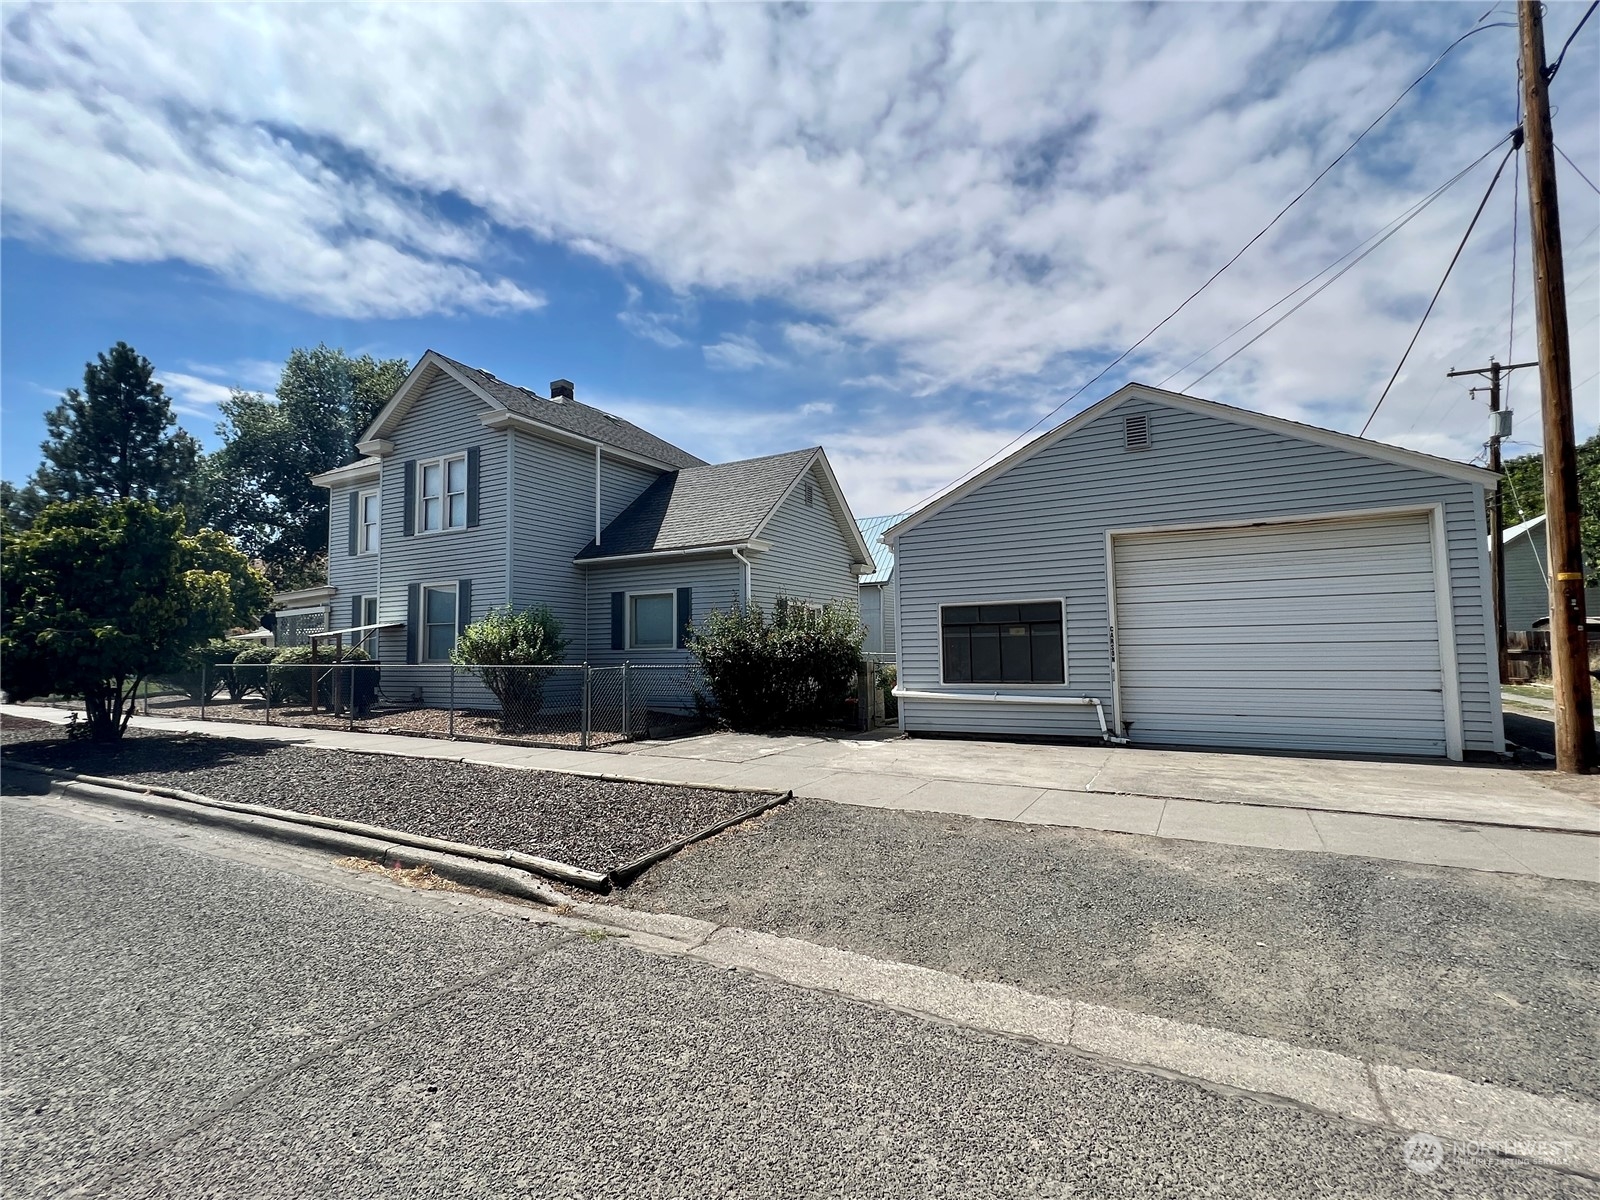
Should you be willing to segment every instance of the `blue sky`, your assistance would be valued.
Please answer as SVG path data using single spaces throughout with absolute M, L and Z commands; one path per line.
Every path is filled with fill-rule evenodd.
M 290 347 L 319 343 L 414 360 L 429 346 L 538 390 L 565 375 L 584 400 L 626 415 L 713 460 L 824 443 L 859 514 L 902 509 L 959 475 L 1058 404 L 1211 273 L 1483 10 L 1460 5 L 721 7 L 6 6 L 0 54 L 0 468 L 18 481 L 36 466 L 43 414 L 96 351 L 124 338 L 154 361 L 188 428 L 213 444 L 217 402 L 231 385 L 267 390 Z M 1175 369 L 1366 237 L 1491 146 L 1515 122 L 1515 33 L 1496 28 L 1472 37 L 1284 222 L 1163 333 L 1052 419 L 1066 417 L 1131 378 L 1183 388 L 1221 354 L 1174 376 Z M 1486 185 L 1497 154 L 1310 306 L 1192 390 L 1196 394 L 1353 432 L 1361 427 Z M 1372 435 L 1463 460 L 1480 453 L 1486 420 L 1445 372 L 1507 352 L 1514 184 L 1510 168 Z M 1600 198 L 1561 164 L 1580 432 L 1600 419 Z M 1557 140 L 1593 180 L 1600 176 L 1600 22 L 1590 23 L 1555 82 Z M 1516 355 L 1530 358 L 1532 324 L 1523 247 Z M 1552 4 L 1547 20 L 1553 50 L 1577 21 L 1582 5 Z M 1520 379 L 1519 445 L 1538 444 L 1531 393 Z

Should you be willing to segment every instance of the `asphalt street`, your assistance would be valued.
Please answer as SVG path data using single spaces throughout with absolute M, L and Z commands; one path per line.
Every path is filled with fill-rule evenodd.
M 1595 884 L 1340 855 L 1221 845 L 1092 830 L 1046 827 L 799 800 L 686 850 L 658 866 L 617 898 L 629 906 L 685 915 L 1052 994 L 1577 1100 L 1600 1100 L 1600 1020 L 1593 986 L 1600 973 L 1600 890 Z
M 8 797 L 3 808 L 4 1169 L 8 1194 L 143 1196 L 848 1196 L 1325 1197 L 1595 1195 L 1591 1182 L 1488 1153 L 1450 1152 L 1439 1169 L 1424 1175 L 1405 1165 L 1401 1134 L 1089 1061 L 1022 1041 L 999 1038 L 537 923 L 542 910 L 406 888 L 310 854 L 226 834 L 30 797 Z

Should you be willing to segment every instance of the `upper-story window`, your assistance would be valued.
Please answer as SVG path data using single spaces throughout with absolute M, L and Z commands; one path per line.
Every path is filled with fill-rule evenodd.
M 423 532 L 467 527 L 467 458 L 465 454 L 419 463 L 420 473 L 418 527 Z
M 379 491 L 374 490 L 358 493 L 358 523 L 357 549 L 359 554 L 370 554 L 378 552 L 380 531 Z

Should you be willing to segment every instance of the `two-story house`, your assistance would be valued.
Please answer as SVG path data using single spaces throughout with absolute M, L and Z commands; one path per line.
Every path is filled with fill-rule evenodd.
M 563 623 L 571 663 L 686 662 L 685 633 L 712 612 L 753 602 L 769 608 L 779 595 L 804 602 L 857 601 L 859 576 L 872 568 L 872 557 L 821 447 L 713 466 L 618 416 L 575 401 L 573 384 L 557 379 L 546 398 L 429 350 L 357 443 L 365 458 L 313 477 L 331 492 L 328 585 L 278 598 L 302 612 L 319 610 L 321 629 L 346 629 L 384 664 L 384 692 L 436 703 L 443 676 L 428 665 L 447 662 L 460 631 L 493 607 L 547 605 Z

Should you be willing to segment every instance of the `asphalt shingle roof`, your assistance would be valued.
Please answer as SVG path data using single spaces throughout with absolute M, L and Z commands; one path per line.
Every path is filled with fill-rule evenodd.
M 506 382 L 489 373 L 449 358 L 435 351 L 436 355 L 464 373 L 510 411 L 594 441 L 649 458 L 672 467 L 690 467 L 703 465 L 703 460 L 625 420 L 574 400 L 552 401 L 524 388 Z
M 787 453 L 721 464 L 692 466 L 660 476 L 603 530 L 598 546 L 593 541 L 576 556 L 578 561 L 746 542 L 818 452 L 814 447 Z
M 894 556 L 892 548 L 881 540 L 881 536 L 886 529 L 908 514 L 900 513 L 881 516 L 858 518 L 857 525 L 872 554 L 874 569 L 872 573 L 860 577 L 860 583 L 866 584 L 887 582 L 891 577 L 894 565 Z

